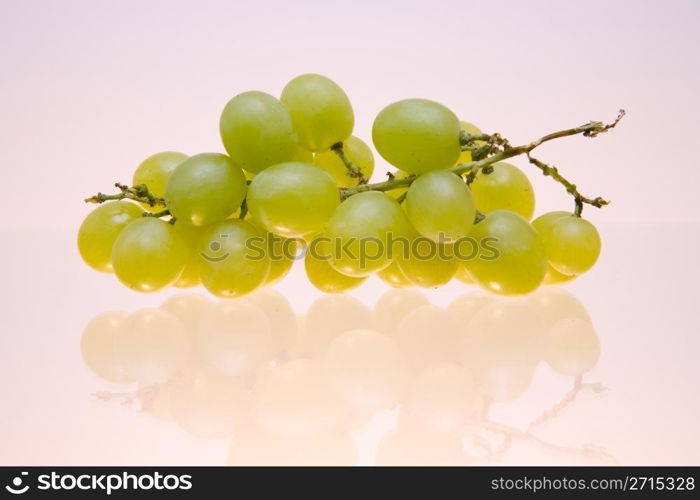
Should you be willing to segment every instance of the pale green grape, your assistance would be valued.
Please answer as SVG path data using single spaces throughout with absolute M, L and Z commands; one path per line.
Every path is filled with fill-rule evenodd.
M 469 189 L 460 177 L 448 170 L 429 172 L 418 177 L 410 186 L 406 199 L 406 209 L 409 219 L 414 227 L 423 235 L 439 243 L 453 242 L 469 234 L 473 226 L 476 212 L 475 204 Z
M 535 200 L 533 188 L 526 175 L 520 169 L 510 164 L 501 162 L 490 166 L 494 169 L 489 173 L 480 172 L 470 186 L 477 208 L 483 213 L 489 213 L 495 210 L 509 210 L 519 214 L 529 220 L 534 212 Z
M 555 222 L 562 218 L 567 217 L 572 215 L 572 213 L 564 211 L 553 211 L 541 215 L 532 221 L 532 225 L 543 239 L 543 235 L 550 231 Z M 558 284 L 567 282 L 573 280 L 576 276 L 558 272 L 549 262 L 547 271 L 543 283 L 546 284 Z
M 397 199 L 407 192 L 408 188 L 407 186 L 398 187 L 387 191 L 385 193 L 395 199 Z M 404 179 L 412 175 L 407 172 L 401 170 L 397 170 L 393 172 L 392 171 L 393 179 Z
M 377 272 L 377 276 L 385 283 L 395 288 L 405 288 L 412 287 L 413 283 L 408 279 L 400 268 L 396 259 L 394 259 L 387 267 Z
M 291 161 L 310 164 L 314 164 L 314 153 L 311 152 L 298 146 L 296 152 Z
M 270 261 L 266 247 L 268 239 L 265 232 L 247 221 L 236 219 L 228 219 L 205 229 L 204 233 L 199 240 L 199 272 L 203 285 L 212 293 L 221 297 L 237 297 L 247 294 L 265 283 L 270 270 Z
M 423 99 L 408 99 L 391 104 L 382 110 L 375 119 L 372 132 L 373 142 L 380 155 L 391 164 L 410 173 L 423 173 L 428 171 L 448 168 L 454 165 L 460 155 L 460 122 L 453 112 L 441 104 Z
M 170 176 L 177 166 L 189 157 L 182 153 L 169 151 L 157 153 L 148 157 L 139 165 L 134 173 L 132 182 L 133 186 L 142 185 L 146 185 L 150 193 L 159 198 L 163 198 L 165 193 L 166 184 Z M 152 207 L 146 203 L 141 204 L 150 211 L 156 211 L 160 208 Z
M 126 225 L 135 220 L 141 218 L 143 211 L 138 205 L 125 201 L 115 201 L 103 204 L 94 209 L 84 220 L 79 229 L 77 241 L 80 254 L 83 259 L 88 265 L 96 270 L 104 272 L 112 272 L 112 250 L 114 242 Z
M 404 212 L 395 200 L 383 193 L 375 191 L 370 191 L 350 196 L 336 209 L 327 225 L 326 234 L 333 243 L 331 265 L 342 274 L 358 277 L 365 276 L 387 267 L 390 262 L 394 245 L 398 238 L 405 237 L 413 231 Z
M 257 173 L 269 166 L 291 160 L 295 156 L 297 148 L 297 140 L 290 114 L 280 101 L 267 93 L 256 91 L 249 91 L 236 96 L 227 103 L 220 118 L 220 133 L 226 150 L 235 164 L 247 171 Z
M 479 244 L 480 255 L 467 263 L 468 272 L 480 286 L 496 293 L 508 295 L 529 293 L 537 288 L 543 281 L 547 268 L 547 260 L 543 245 L 539 235 L 528 221 L 516 213 L 504 210 L 497 210 L 486 215 L 484 219 L 475 225 L 470 235 Z
M 574 275 L 569 275 L 561 273 L 554 268 L 551 264 L 548 264 L 547 272 L 543 281 L 543 283 L 549 285 L 565 283 L 573 280 L 578 276 Z
M 473 124 L 465 121 L 460 121 L 461 130 L 462 130 L 472 135 L 477 135 L 483 133 L 480 129 Z M 472 151 L 466 150 L 468 151 L 462 151 L 456 163 L 456 164 L 463 163 L 468 163 L 472 161 Z M 485 143 L 482 141 L 475 141 L 472 146 L 479 147 Z
M 290 114 L 301 146 L 310 151 L 319 152 L 327 150 L 334 144 L 345 140 L 351 135 L 354 125 L 354 116 L 351 104 L 346 94 L 336 83 L 324 76 L 316 74 L 304 74 L 293 79 L 284 88 L 280 99 Z
M 374 160 L 372 152 L 365 142 L 355 136 L 351 136 L 347 140 L 343 142 L 343 148 L 345 155 L 354 165 L 358 167 L 365 178 L 370 179 L 374 170 Z M 339 187 L 351 187 L 359 184 L 359 178 L 348 176 L 348 171 L 345 165 L 338 155 L 334 151 L 331 150 L 314 155 L 314 164 L 320 167 L 331 174 Z
M 203 153 L 191 157 L 179 165 L 171 175 L 166 186 L 165 198 L 167 206 L 173 216 L 181 221 L 197 226 L 209 225 L 223 220 L 237 210 L 245 197 L 247 186 L 245 177 L 240 167 L 235 166 L 229 157 L 216 153 Z
M 342 293 L 357 287 L 366 281 L 367 277 L 353 277 L 342 274 L 333 268 L 328 261 L 323 259 L 330 256 L 324 252 L 322 255 L 314 255 L 314 252 L 308 251 L 305 257 L 305 271 L 310 282 L 318 289 L 326 293 Z
M 188 258 L 184 270 L 174 285 L 176 288 L 186 288 L 195 286 L 200 284 L 201 280 L 199 276 L 198 261 L 202 258 L 199 254 L 199 239 L 202 235 L 205 229 L 204 227 L 192 226 L 182 222 L 176 222 L 174 226 L 176 230 L 182 237 L 186 243 L 188 248 Z
M 120 281 L 128 287 L 141 292 L 153 292 L 175 283 L 182 273 L 188 258 L 188 250 L 187 245 L 183 238 L 175 229 L 172 224 L 153 217 L 143 217 L 130 223 L 119 235 L 114 243 L 112 254 L 112 260 L 115 274 Z
M 268 248 L 270 260 L 270 269 L 265 285 L 272 284 L 282 279 L 290 270 L 294 262 L 297 249 L 297 240 L 284 238 L 269 232 L 267 233 L 268 243 Z
M 560 273 L 571 275 L 577 275 L 583 273 L 592 268 L 599 256 L 601 248 L 601 242 L 599 234 L 594 225 L 588 221 L 574 215 L 570 215 L 556 220 L 552 225 L 550 229 L 542 234 L 545 250 L 550 263 Z
M 247 201 L 249 212 L 254 221 L 269 231 L 284 237 L 301 237 L 307 234 L 320 231 L 329 219 L 340 202 L 338 189 L 330 174 L 312 165 L 295 162 L 288 162 L 269 167 L 255 177 L 250 185 Z
M 466 266 L 460 263 L 457 269 L 455 274 L 455 278 L 462 283 L 472 285 L 476 283 L 470 274 Z
M 452 253 L 450 248 L 427 238 L 418 236 L 411 241 L 410 252 L 397 252 L 395 258 L 404 276 L 412 283 L 423 288 L 436 288 L 444 285 L 450 281 L 456 274 L 459 264 Z

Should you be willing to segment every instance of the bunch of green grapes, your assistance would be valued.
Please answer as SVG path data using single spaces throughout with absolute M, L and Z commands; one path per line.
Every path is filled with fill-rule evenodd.
M 102 204 L 87 216 L 78 232 L 78 250 L 87 264 L 99 271 L 113 273 L 125 286 L 141 292 L 201 285 L 219 297 L 239 297 L 283 278 L 296 260 L 302 260 L 310 282 L 321 291 L 338 294 L 359 286 L 373 274 L 392 287 L 438 287 L 455 280 L 505 295 L 526 294 L 544 284 L 568 282 L 593 267 L 600 251 L 600 237 L 592 224 L 574 213 L 552 211 L 530 222 L 536 207 L 533 188 L 524 172 L 510 163 L 496 162 L 473 172 L 456 167 L 482 157 L 488 136 L 440 103 L 420 98 L 397 101 L 379 112 L 372 127 L 372 140 L 377 153 L 395 169 L 386 183 L 368 184 L 375 171 L 375 157 L 369 145 L 353 134 L 355 117 L 351 103 L 342 88 L 323 75 L 305 74 L 290 80 L 278 98 L 262 91 L 248 91 L 232 97 L 221 113 L 219 129 L 225 153 L 210 152 L 190 155 L 166 150 L 148 157 L 134 170 L 131 188 L 122 187 L 122 195 L 99 197 Z

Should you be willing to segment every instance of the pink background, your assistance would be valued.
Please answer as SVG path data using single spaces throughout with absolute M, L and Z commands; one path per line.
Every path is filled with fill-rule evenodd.
M 177 290 L 142 297 L 121 287 L 111 276 L 94 273 L 79 261 L 74 241 L 78 225 L 89 209 L 80 200 L 119 181 L 129 183 L 133 170 L 144 157 L 161 150 L 222 151 L 217 127 L 220 110 L 231 96 L 253 88 L 277 95 L 289 78 L 305 72 L 323 73 L 342 85 L 353 102 L 356 118 L 355 134 L 368 141 L 373 117 L 388 103 L 407 97 L 425 97 L 440 101 L 485 131 L 500 131 L 516 144 L 592 120 L 611 121 L 622 107 L 629 113 L 618 129 L 595 140 L 573 137 L 542 147 L 537 156 L 558 166 L 588 195 L 610 197 L 614 203 L 601 211 L 589 207 L 584 214 L 600 227 L 605 249 L 597 268 L 567 287 L 590 311 L 602 345 L 601 359 L 590 376 L 611 388 L 603 397 L 574 408 L 557 431 L 582 444 L 593 434 L 624 463 L 699 463 L 697 388 L 700 378 L 696 355 L 700 347 L 696 313 L 700 227 L 697 218 L 697 186 L 700 181 L 696 145 L 700 68 L 697 2 L 500 2 L 496 5 L 460 1 L 340 2 L 330 1 L 151 2 L 0 1 L 0 142 L 2 263 L 0 333 L 0 392 L 4 403 L 0 418 L 0 463 L 224 463 L 228 443 L 197 440 L 118 405 L 100 403 L 89 395 L 107 386 L 88 371 L 80 359 L 79 340 L 86 322 L 103 311 L 155 307 Z M 570 383 L 541 368 L 525 398 L 497 410 L 497 415 L 517 426 L 558 399 Z M 297 267 L 277 288 L 301 315 L 319 296 Z M 572 207 L 571 200 L 559 186 L 529 170 L 537 195 L 537 213 Z M 371 309 L 386 287 L 373 279 L 351 294 Z M 424 292 L 432 303 L 444 307 L 466 290 L 453 282 L 442 290 Z M 372 443 L 383 427 L 382 423 L 357 437 L 361 463 L 372 463 Z M 561 463 L 561 457 L 516 451 L 502 460 L 507 463 Z M 375 180 L 381 179 L 386 167 L 379 159 Z

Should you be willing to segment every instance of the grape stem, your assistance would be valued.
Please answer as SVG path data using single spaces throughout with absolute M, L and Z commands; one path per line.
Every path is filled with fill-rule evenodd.
M 117 194 L 109 195 L 99 193 L 84 200 L 87 203 L 96 203 L 100 204 L 107 201 L 128 199 L 146 204 L 151 207 L 166 207 L 165 200 L 150 193 L 146 185 L 142 184 L 130 187 L 116 182 L 115 185 L 121 192 Z
M 368 180 L 361 171 L 361 169 L 350 160 L 345 153 L 343 142 L 339 142 L 332 145 L 330 149 L 338 156 L 345 166 L 347 170 L 347 175 L 352 178 L 357 178 L 359 185 L 366 185 L 368 182 Z
M 561 175 L 556 167 L 545 164 L 530 155 L 533 150 L 545 143 L 557 139 L 581 134 L 585 137 L 595 137 L 616 127 L 625 114 L 625 110 L 620 110 L 616 119 L 608 124 L 598 121 L 592 121 L 580 126 L 551 133 L 525 145 L 511 146 L 508 140 L 497 134 L 483 134 L 473 135 L 463 132 L 460 136 L 460 142 L 462 150 L 472 150 L 474 161 L 456 165 L 450 170 L 460 176 L 464 175 L 467 183 L 472 183 L 478 173 L 488 173 L 489 165 L 517 156 L 526 155 L 531 163 L 538 167 L 542 172 L 564 186 L 569 193 L 574 196 L 576 207 L 575 213 L 580 216 L 584 203 L 599 208 L 610 203 L 601 197 L 589 198 L 582 195 L 578 190 L 576 186 Z M 411 175 L 402 179 L 398 179 L 392 176 L 387 181 L 371 184 L 362 184 L 348 188 L 341 188 L 341 198 L 345 199 L 356 194 L 369 191 L 387 191 L 402 187 L 409 187 L 418 175 Z M 486 142 L 476 148 L 476 141 Z

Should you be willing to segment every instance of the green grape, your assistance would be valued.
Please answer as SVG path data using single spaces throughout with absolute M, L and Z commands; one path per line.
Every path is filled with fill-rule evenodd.
M 394 259 L 387 267 L 377 272 L 377 276 L 385 283 L 395 288 L 403 288 L 412 287 L 413 283 L 405 276 L 396 259 Z
M 143 211 L 138 205 L 125 201 L 116 201 L 103 204 L 94 209 L 85 219 L 79 228 L 77 241 L 80 254 L 83 259 L 90 267 L 102 272 L 112 272 L 112 250 L 114 242 L 126 225 L 135 220 L 141 218 Z
M 269 232 L 267 233 L 269 254 L 270 260 L 270 270 L 265 285 L 272 284 L 282 279 L 290 270 L 294 262 L 298 244 L 297 240 L 284 238 Z
M 490 165 L 494 169 L 489 173 L 480 172 L 470 186 L 476 205 L 481 212 L 486 214 L 496 210 L 510 210 L 529 220 L 534 212 L 535 200 L 533 188 L 526 175 L 520 169 L 510 164 L 501 162 Z
M 570 215 L 556 220 L 550 229 L 542 234 L 545 250 L 550 263 L 560 273 L 571 275 L 577 275 L 583 273 L 592 268 L 599 256 L 601 248 L 601 241 L 598 231 L 592 223 L 575 215 Z
M 460 122 L 453 112 L 439 103 L 423 99 L 409 99 L 394 103 L 381 110 L 373 124 L 372 136 L 375 147 L 382 157 L 396 167 L 411 173 L 423 173 L 428 171 L 448 168 L 454 165 L 460 155 Z
M 483 133 L 480 129 L 473 124 L 465 121 L 460 121 L 461 130 L 462 130 L 472 135 L 477 135 Z M 456 163 L 456 164 L 463 163 L 470 163 L 472 160 L 472 151 L 466 150 L 468 151 L 462 151 Z M 478 147 L 484 144 L 484 141 L 475 141 L 473 144 L 474 147 Z
M 398 187 L 384 192 L 391 197 L 395 199 L 400 198 L 403 194 L 407 192 L 408 188 L 407 186 Z M 393 178 L 398 180 L 407 178 L 411 175 L 413 175 L 401 170 L 397 170 L 392 172 Z
M 191 157 L 179 165 L 171 175 L 166 186 L 165 198 L 167 206 L 173 216 L 181 221 L 197 226 L 209 225 L 223 220 L 239 208 L 246 195 L 247 186 L 245 177 L 240 167 L 235 166 L 229 157 L 216 153 L 203 153 Z
M 561 273 L 554 268 L 551 264 L 548 264 L 547 272 L 543 281 L 543 283 L 549 285 L 565 283 L 573 280 L 578 276 L 574 275 L 569 275 Z
M 564 217 L 570 216 L 573 214 L 571 212 L 561 211 L 553 211 L 541 215 L 536 218 L 532 221 L 532 225 L 541 237 L 550 230 L 556 221 Z
M 470 235 L 479 245 L 480 255 L 466 264 L 470 274 L 476 283 L 484 288 L 493 292 L 506 295 L 523 294 L 533 291 L 542 283 L 547 269 L 547 259 L 540 237 L 529 222 L 516 213 L 504 210 L 497 210 L 486 215 L 484 219 L 475 225 Z
M 252 291 L 266 282 L 270 269 L 270 260 L 266 250 L 267 234 L 249 222 L 238 219 L 228 219 L 205 229 L 199 240 L 199 273 L 204 287 L 215 295 L 226 298 L 239 297 Z
M 397 240 L 410 234 L 412 230 L 405 214 L 396 201 L 383 193 L 375 191 L 368 191 L 351 196 L 339 205 L 327 225 L 326 234 L 333 243 L 331 265 L 342 274 L 357 277 L 366 276 L 389 266 L 394 246 Z
M 174 169 L 189 157 L 182 153 L 169 151 L 157 153 L 148 157 L 139 165 L 134 173 L 132 183 L 134 186 L 141 185 L 146 185 L 150 193 L 157 197 L 164 198 L 166 184 Z M 146 203 L 141 204 L 150 211 L 154 211 L 157 207 L 152 207 Z
M 338 189 L 331 175 L 315 166 L 296 162 L 289 162 L 273 166 L 258 174 L 250 185 L 247 201 L 249 212 L 254 221 L 269 231 L 284 237 L 301 237 L 307 234 L 320 231 L 329 219 L 340 202 Z
M 401 271 L 410 282 L 422 288 L 436 288 L 444 285 L 450 281 L 456 274 L 459 264 L 448 247 L 427 238 L 418 236 L 412 240 L 409 252 L 398 252 L 395 257 Z
M 174 285 L 176 288 L 188 288 L 200 284 L 201 280 L 199 276 L 198 262 L 200 258 L 199 251 L 199 240 L 205 229 L 204 227 L 192 226 L 182 222 L 177 222 L 174 226 L 176 230 L 182 237 L 186 243 L 188 248 L 188 258 L 182 273 Z
M 314 153 L 311 152 L 298 146 L 296 152 L 291 161 L 310 164 L 314 164 Z
M 457 269 L 455 274 L 455 278 L 462 283 L 472 285 L 476 283 L 470 274 L 466 266 L 461 263 L 460 264 Z
M 410 186 L 406 199 L 406 209 L 409 219 L 414 227 L 423 235 L 439 243 L 453 242 L 469 234 L 473 226 L 476 212 L 475 204 L 469 189 L 460 177 L 448 170 L 429 172 L 418 177 Z
M 334 144 L 345 140 L 351 135 L 354 125 L 354 116 L 351 104 L 346 94 L 336 83 L 324 76 L 316 74 L 304 74 L 293 79 L 284 88 L 280 99 L 289 112 L 298 135 L 299 144 L 306 149 L 313 152 L 319 152 L 327 150 Z
M 353 277 L 342 274 L 333 268 L 326 259 L 330 257 L 329 253 L 320 252 L 320 255 L 315 255 L 315 252 L 307 251 L 305 258 L 305 271 L 310 282 L 318 289 L 326 293 L 342 293 L 357 287 L 366 281 L 367 277 Z
M 220 120 L 220 133 L 226 150 L 235 164 L 249 172 L 258 173 L 269 166 L 279 163 L 292 160 L 297 150 L 297 139 L 289 112 L 279 100 L 267 93 L 256 91 L 248 91 L 240 94 L 231 99 L 224 108 Z
M 185 241 L 172 224 L 153 217 L 143 217 L 130 223 L 119 235 L 114 243 L 112 254 L 112 260 L 115 274 L 120 281 L 128 287 L 141 292 L 151 292 L 156 291 L 175 283 L 182 273 L 188 258 L 188 249 Z
M 358 167 L 365 178 L 370 179 L 374 170 L 374 160 L 372 152 L 365 142 L 354 136 L 350 136 L 343 144 L 343 148 L 345 155 L 354 165 Z M 338 155 L 334 151 L 331 150 L 314 155 L 314 164 L 329 172 L 333 177 L 339 187 L 351 187 L 359 184 L 359 178 L 348 176 L 348 171 L 345 165 Z

